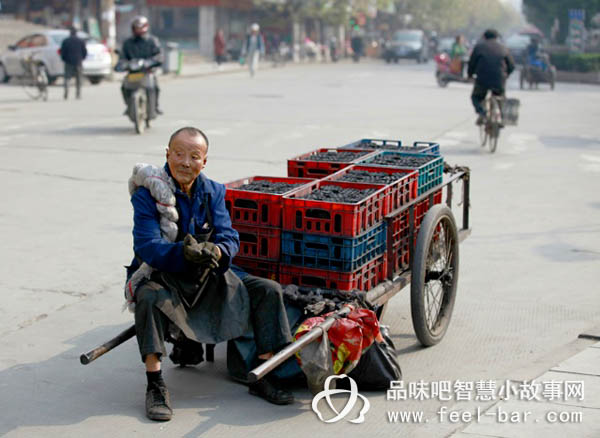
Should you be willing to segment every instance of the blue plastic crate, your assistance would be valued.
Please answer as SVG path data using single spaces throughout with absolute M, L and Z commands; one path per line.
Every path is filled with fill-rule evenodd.
M 440 155 L 440 148 L 438 143 L 417 141 L 411 146 L 403 145 L 400 140 L 379 139 L 362 139 L 338 148 L 341 149 L 360 149 L 387 150 L 399 152 L 420 153 L 425 153 L 437 155 Z M 372 146 L 374 142 L 376 146 Z
M 373 156 L 369 157 L 359 164 L 364 165 L 386 167 L 415 169 L 419 171 L 418 182 L 418 196 L 440 184 L 443 182 L 443 157 L 434 154 L 426 153 L 411 153 L 391 151 L 383 151 Z M 404 165 L 382 164 L 374 163 L 372 162 L 382 155 L 397 155 L 409 157 L 427 157 L 432 159 L 428 162 L 418 167 L 413 167 Z
M 282 243 L 281 260 L 283 264 L 338 271 L 350 272 L 355 270 L 384 253 L 386 248 L 387 229 L 386 222 L 381 223 L 355 238 L 349 238 L 282 231 Z

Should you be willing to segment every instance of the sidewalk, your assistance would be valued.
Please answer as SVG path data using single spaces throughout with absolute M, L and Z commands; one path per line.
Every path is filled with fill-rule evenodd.
M 559 438 L 570 437 L 577 438 L 586 437 L 593 438 L 600 436 L 600 341 L 588 347 L 579 353 L 552 367 L 532 381 L 544 386 L 539 388 L 541 397 L 536 400 L 525 400 L 516 396 L 483 407 L 478 421 L 472 421 L 464 429 L 451 435 L 454 438 L 472 438 L 479 437 L 512 438 L 530 437 Z M 581 387 L 582 392 L 569 395 L 564 393 L 565 381 Z M 551 395 L 552 382 L 556 382 L 555 393 Z M 516 390 L 523 384 L 513 381 Z M 582 387 L 578 382 L 583 382 Z

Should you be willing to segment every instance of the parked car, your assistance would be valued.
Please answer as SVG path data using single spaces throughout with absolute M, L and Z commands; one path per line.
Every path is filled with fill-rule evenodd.
M 392 61 L 397 62 L 402 58 L 414 59 L 419 63 L 428 61 L 429 57 L 429 46 L 427 37 L 424 31 L 420 30 L 400 30 L 395 32 L 391 40 L 387 41 L 383 56 L 387 63 Z
M 8 51 L 0 55 L 0 82 L 6 82 L 12 77 L 21 77 L 26 74 L 22 64 L 22 59 L 32 56 L 46 72 L 51 84 L 59 77 L 64 75 L 64 64 L 60 56 L 60 48 L 62 43 L 69 35 L 69 31 L 65 29 L 55 29 L 28 35 L 8 47 Z M 84 32 L 78 32 L 78 36 L 85 41 L 88 54 L 83 63 L 83 75 L 87 77 L 92 84 L 97 84 L 111 73 L 112 59 L 108 48 Z
M 531 37 L 528 35 L 518 34 L 514 34 L 506 39 L 505 43 L 510 53 L 514 60 L 518 64 L 524 64 L 527 52 L 527 48 L 531 41 Z

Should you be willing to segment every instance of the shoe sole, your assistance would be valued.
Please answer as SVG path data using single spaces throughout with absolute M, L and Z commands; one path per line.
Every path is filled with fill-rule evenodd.
M 172 417 L 172 415 L 157 415 L 151 416 L 147 414 L 147 416 L 150 420 L 157 421 L 170 421 Z

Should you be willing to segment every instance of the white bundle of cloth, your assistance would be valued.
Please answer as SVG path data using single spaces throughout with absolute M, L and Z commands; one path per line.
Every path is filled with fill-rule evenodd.
M 177 236 L 178 232 L 177 222 L 179 217 L 175 207 L 176 199 L 174 194 L 176 189 L 175 183 L 164 168 L 143 163 L 139 163 L 134 166 L 132 174 L 128 181 L 129 193 L 131 197 L 139 187 L 144 187 L 149 190 L 156 203 L 157 209 L 160 215 L 160 226 L 162 237 L 170 242 L 174 242 Z M 143 261 L 138 269 L 134 272 L 125 285 L 125 297 L 126 301 L 125 305 L 132 314 L 135 310 L 135 292 L 140 283 L 144 280 L 149 278 L 155 269 Z

